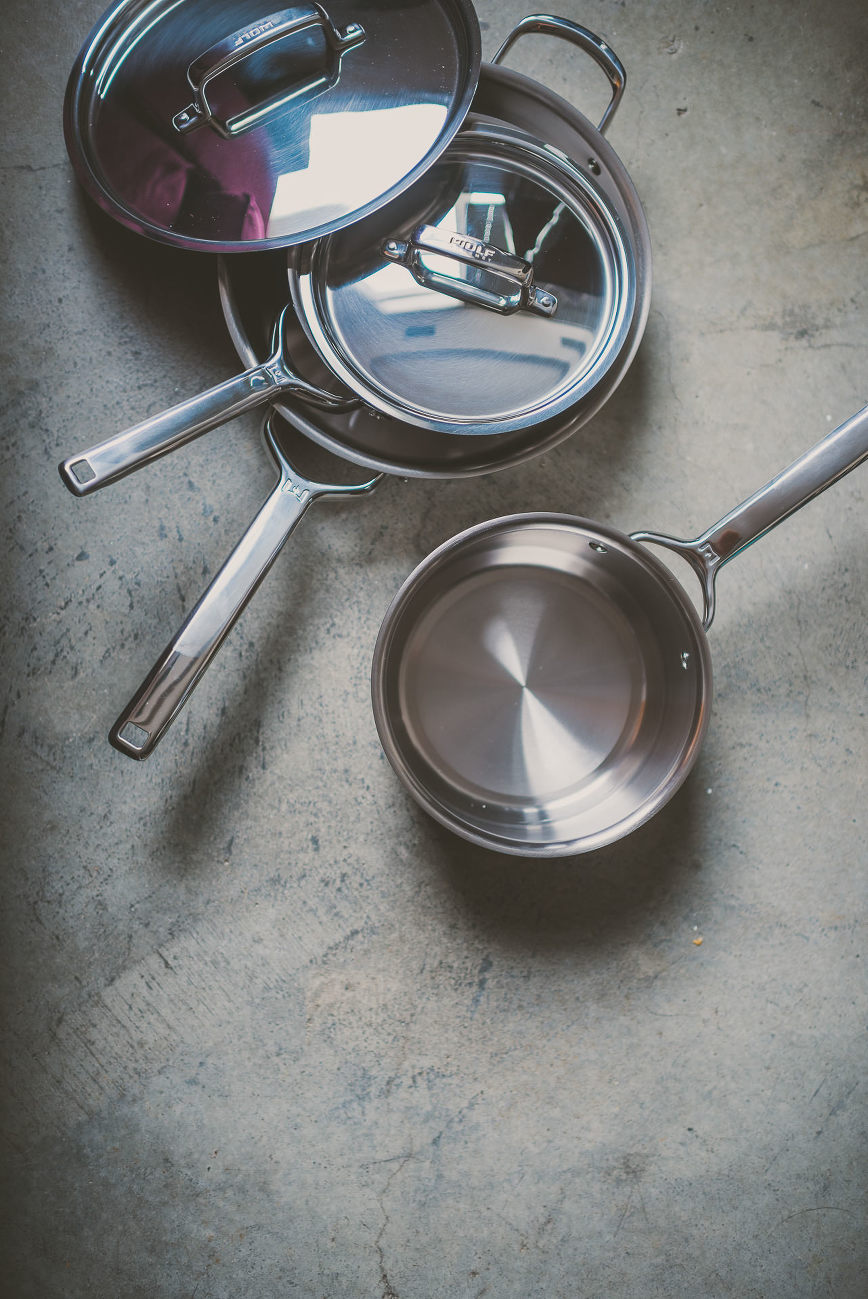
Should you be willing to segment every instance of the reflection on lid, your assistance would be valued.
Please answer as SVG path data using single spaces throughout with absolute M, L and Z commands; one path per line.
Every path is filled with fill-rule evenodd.
M 346 111 L 315 115 L 311 118 L 309 159 L 306 167 L 279 175 L 276 180 L 274 196 L 267 224 L 267 237 L 279 236 L 286 232 L 325 223 L 340 216 L 346 210 L 349 194 L 356 207 L 364 206 L 397 183 L 412 169 L 418 159 L 420 139 L 436 139 L 446 119 L 446 110 L 441 103 L 403 105 L 398 115 L 391 108 L 350 113 Z M 381 150 L 370 151 L 371 139 L 379 137 L 388 142 Z
M 581 382 L 608 340 L 618 306 L 611 248 L 604 232 L 587 217 L 579 201 L 571 203 L 536 176 L 524 176 L 496 161 L 460 157 L 460 146 L 417 185 L 418 201 L 412 202 L 413 193 L 395 205 L 395 218 L 384 212 L 371 221 L 365 238 L 357 231 L 345 231 L 328 242 L 336 254 L 325 269 L 328 329 L 352 367 L 353 381 L 372 382 L 374 388 L 423 415 L 465 422 L 518 417 Z M 463 301 L 435 284 L 421 284 L 405 265 L 393 263 L 382 251 L 384 238 L 409 238 L 420 219 L 445 231 L 454 231 L 533 264 L 534 282 L 558 297 L 554 316 L 539 316 L 524 310 L 502 315 L 492 308 Z M 425 248 L 418 255 L 426 270 L 481 287 L 488 269 Z
M 358 219 L 404 190 L 445 149 L 467 112 L 479 71 L 479 25 L 470 0 L 326 0 L 326 5 L 303 3 L 270 13 L 254 0 L 116 0 L 81 52 L 67 90 L 64 119 L 67 143 L 85 186 L 122 223 L 168 242 L 217 249 L 262 242 L 305 243 Z
M 130 23 L 128 30 L 121 30 L 120 35 L 105 57 L 100 69 L 95 88 L 97 97 L 103 100 L 107 95 L 112 83 L 123 65 L 135 49 L 154 27 L 182 4 L 184 0 L 176 0 L 165 9 L 156 0 Z M 108 19 L 115 15 L 110 11 Z

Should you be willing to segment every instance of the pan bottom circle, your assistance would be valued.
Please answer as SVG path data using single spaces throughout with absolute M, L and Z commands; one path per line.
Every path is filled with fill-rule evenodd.
M 641 724 L 647 691 L 644 659 L 629 619 L 605 593 L 575 574 L 537 566 L 506 564 L 475 573 L 439 595 L 416 622 L 404 646 L 398 692 L 402 721 L 416 757 L 460 798 L 549 805 L 564 799 L 595 798 L 617 768 Z

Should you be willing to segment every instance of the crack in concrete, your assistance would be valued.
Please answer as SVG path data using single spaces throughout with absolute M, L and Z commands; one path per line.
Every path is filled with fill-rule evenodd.
M 390 1218 L 384 1202 L 392 1184 L 410 1160 L 415 1157 L 415 1152 L 411 1151 L 401 1156 L 396 1156 L 392 1158 L 399 1160 L 398 1165 L 388 1177 L 383 1188 L 376 1196 L 383 1221 L 374 1243 L 378 1258 L 380 1280 L 382 1287 L 381 1299 L 400 1299 L 390 1280 L 386 1266 L 385 1253 L 382 1244 L 383 1237 L 390 1223 Z

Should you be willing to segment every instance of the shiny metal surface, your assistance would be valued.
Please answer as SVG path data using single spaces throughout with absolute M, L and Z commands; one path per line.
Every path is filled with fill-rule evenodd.
M 284 263 L 276 254 L 273 272 L 261 273 L 271 255 L 263 252 L 251 259 L 234 257 L 221 265 L 221 298 L 230 331 L 249 372 L 63 461 L 60 476 L 73 493 L 84 496 L 174 449 L 248 408 L 275 400 L 282 391 L 303 397 L 308 408 L 280 406 L 281 415 L 328 449 L 375 470 L 433 477 L 481 473 L 519 463 L 568 437 L 600 408 L 625 373 L 643 334 L 650 301 L 650 244 L 643 212 L 623 166 L 600 134 L 585 119 L 536 84 L 504 69 L 485 67 L 482 73 L 478 98 L 487 115 L 513 114 L 525 129 L 540 129 L 554 136 L 559 153 L 566 147 L 582 157 L 592 146 L 594 181 L 614 217 L 627 234 L 635 278 L 633 309 L 617 347 L 613 343 L 599 374 L 595 368 L 584 377 L 585 394 L 548 419 L 476 433 L 468 447 L 466 437 L 421 428 L 370 409 L 358 409 L 356 401 L 328 393 L 333 376 L 307 344 L 291 315 L 284 312 L 279 348 L 271 342 L 274 321 L 285 306 Z M 296 361 L 300 356 L 309 380 L 298 375 Z M 530 149 L 546 152 L 544 146 L 527 140 Z M 462 362 L 474 353 L 464 348 Z M 309 407 L 324 407 L 322 415 Z
M 713 581 L 719 567 L 868 458 L 868 406 L 690 543 L 647 531 L 627 536 L 583 519 L 541 514 L 512 516 L 473 527 L 434 551 L 406 580 L 385 617 L 373 656 L 372 697 L 375 720 L 386 755 L 411 794 L 439 822 L 471 841 L 502 852 L 536 856 L 565 856 L 593 849 L 625 836 L 655 813 L 682 784 L 697 756 L 709 714 L 711 663 L 705 632 L 713 614 Z M 701 620 L 678 582 L 640 542 L 649 541 L 676 549 L 689 557 L 704 584 L 705 616 Z
M 477 81 L 480 57 L 478 21 L 469 0 L 395 0 L 387 4 L 332 0 L 271 12 L 252 0 L 123 0 L 108 11 L 87 38 L 69 78 L 65 107 L 66 144 L 80 179 L 95 200 L 124 225 L 167 243 L 212 251 L 287 246 L 315 238 L 364 216 L 409 186 L 441 153 L 465 119 Z
M 631 237 L 637 280 L 637 306 L 628 336 L 618 357 L 591 392 L 561 416 L 540 425 L 506 434 L 465 437 L 432 432 L 363 407 L 347 415 L 305 409 L 299 404 L 277 403 L 282 416 L 307 436 L 332 451 L 366 467 L 417 477 L 448 477 L 480 474 L 522 463 L 567 438 L 591 418 L 609 398 L 630 365 L 643 334 L 650 304 L 651 256 L 649 232 L 639 198 L 622 162 L 606 139 L 579 111 L 538 83 L 510 69 L 485 64 L 482 69 L 473 109 L 486 117 L 511 122 L 536 139 L 544 139 L 565 156 L 588 162 L 597 185 Z M 221 302 L 231 337 L 244 365 L 253 365 L 267 355 L 273 319 L 285 302 L 285 264 L 280 254 L 265 253 L 250 257 L 221 258 L 218 271 Z M 327 383 L 330 374 L 297 323 L 289 348 L 295 364 L 313 384 Z
M 369 218 L 303 249 L 290 285 L 302 323 L 330 371 L 381 413 L 439 432 L 469 436 L 504 433 L 558 416 L 584 397 L 614 363 L 628 335 L 637 303 L 636 271 L 630 237 L 588 171 L 506 124 L 473 121 L 458 135 L 442 158 L 405 194 Z M 487 266 L 461 265 L 443 251 L 419 251 L 422 274 L 411 276 L 383 247 L 411 243 L 420 223 L 496 250 L 495 256 L 528 262 L 539 290 L 558 303 L 553 315 L 516 311 L 506 316 L 491 308 L 491 274 Z M 464 293 L 454 291 L 457 278 L 465 280 Z
M 373 657 L 373 709 L 384 750 L 400 778 L 427 811 L 460 836 L 503 852 L 539 856 L 561 856 L 601 846 L 644 822 L 682 780 L 696 756 L 708 716 L 710 676 L 706 642 L 688 599 L 660 564 L 613 530 L 564 515 L 510 516 L 469 530 L 432 554 L 408 579 L 386 616 Z
M 716 602 L 716 578 L 721 567 L 868 458 L 868 411 L 868 406 L 852 416 L 774 478 L 695 539 L 686 541 L 650 532 L 635 532 L 632 539 L 661 545 L 682 555 L 692 565 L 701 582 L 704 602 L 703 625 L 707 631 L 713 620 Z
M 440 292 L 464 302 L 485 307 L 502 315 L 521 310 L 533 311 L 546 316 L 554 316 L 558 301 L 553 294 L 534 286 L 534 268 L 531 262 L 483 241 L 478 237 L 423 224 L 405 241 L 387 240 L 382 247 L 383 256 L 409 270 L 420 287 Z M 437 269 L 438 260 L 444 267 Z
M 195 97 L 193 103 L 178 112 L 171 120 L 175 129 L 184 134 L 206 124 L 226 139 L 239 135 L 258 123 L 279 114 L 293 101 L 313 97 L 326 89 L 333 89 L 339 82 L 343 55 L 365 40 L 365 32 L 359 23 L 352 23 L 343 29 L 337 28 L 322 6 L 313 4 L 295 7 L 270 16 L 263 21 L 225 37 L 188 66 L 187 78 Z M 312 28 L 323 36 L 318 58 L 308 73 L 299 80 L 291 80 L 259 103 L 253 103 L 243 111 L 232 116 L 221 117 L 212 105 L 208 93 L 212 84 L 242 63 L 247 63 L 253 55 L 291 37 L 297 45 Z
M 380 414 L 361 404 L 349 412 L 315 410 L 307 404 L 282 401 L 275 405 L 285 420 L 317 444 L 351 462 L 370 468 L 403 476 L 441 478 L 480 474 L 521 462 L 572 431 L 534 428 L 500 436 L 468 438 L 435 433 Z M 222 310 L 233 343 L 244 365 L 254 365 L 269 349 L 269 321 L 285 299 L 285 261 L 279 252 L 221 259 L 218 266 L 218 283 Z M 286 318 L 288 349 L 294 363 L 315 386 L 327 383 L 331 377 L 294 314 Z M 594 393 L 600 404 L 604 398 L 605 383 Z
M 541 34 L 558 38 L 575 45 L 591 56 L 606 73 L 612 88 L 612 97 L 596 128 L 603 133 L 613 116 L 623 96 L 626 82 L 626 74 L 623 64 L 611 48 L 596 34 L 574 22 L 556 16 L 535 14 L 527 16 L 519 21 L 499 49 L 492 60 L 495 65 L 501 63 L 519 39 L 530 34 Z
M 286 307 L 277 317 L 273 332 L 272 353 L 266 361 L 237 376 L 138 424 L 85 451 L 67 458 L 59 466 L 60 477 L 74 495 L 84 496 L 120 479 L 137 469 L 190 442 L 247 410 L 271 402 L 280 394 L 288 392 L 316 405 L 344 411 L 357 405 L 356 399 L 328 392 L 310 385 L 294 371 L 288 357 L 287 332 L 292 313 Z
M 182 709 L 240 615 L 311 504 L 320 499 L 346 498 L 367 494 L 378 484 L 379 475 L 358 484 L 328 484 L 310 480 L 298 473 L 286 455 L 279 417 L 270 413 L 263 427 L 263 441 L 279 472 L 275 486 L 236 547 L 114 725 L 109 738 L 115 749 L 140 761 L 149 756 Z

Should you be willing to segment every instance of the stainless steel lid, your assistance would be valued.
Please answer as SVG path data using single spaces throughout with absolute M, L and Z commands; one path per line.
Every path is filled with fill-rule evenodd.
M 313 342 L 330 369 L 374 408 L 427 429 L 466 434 L 502 433 L 546 420 L 575 405 L 611 367 L 628 334 L 637 302 L 635 252 L 615 210 L 585 170 L 555 150 L 504 125 L 479 121 L 463 130 L 437 164 L 398 199 L 371 217 L 304 250 L 292 279 L 296 305 Z
M 432 164 L 454 136 L 468 111 L 481 66 L 478 22 L 470 0 L 326 0 L 269 13 L 260 0 L 124 0 L 109 10 L 87 39 L 70 76 L 65 103 L 66 144 L 81 181 L 99 204 L 125 225 L 167 243 L 212 251 L 288 246 L 319 237 L 367 215 L 405 189 Z

